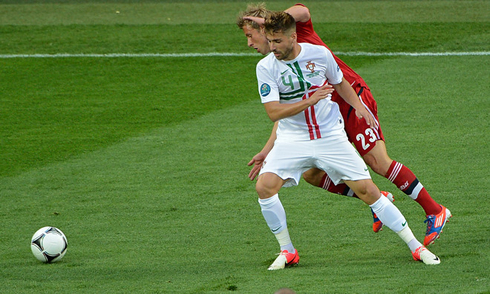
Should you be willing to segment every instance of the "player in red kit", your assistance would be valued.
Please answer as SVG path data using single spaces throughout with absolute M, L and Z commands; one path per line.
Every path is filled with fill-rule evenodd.
M 345 78 L 354 89 L 362 102 L 376 121 L 375 125 L 369 126 L 364 119 L 359 119 L 355 114 L 352 107 L 341 98 L 335 91 L 332 95 L 332 100 L 338 104 L 344 121 L 346 132 L 350 142 L 354 144 L 358 152 L 373 171 L 391 181 L 402 191 L 418 203 L 424 209 L 426 216 L 427 229 L 424 241 L 424 245 L 432 244 L 439 236 L 451 214 L 449 210 L 435 201 L 429 194 L 412 171 L 407 167 L 389 157 L 384 140 L 377 113 L 377 105 L 368 86 L 360 76 L 332 52 L 333 56 L 343 73 Z M 270 50 L 267 41 L 260 28 L 264 17 L 268 12 L 263 5 L 249 6 L 249 7 L 238 19 L 237 24 L 244 32 L 248 40 L 248 46 L 253 48 L 263 55 L 268 54 Z M 285 10 L 295 18 L 298 43 L 308 43 L 325 46 L 331 51 L 314 30 L 310 13 L 307 7 L 302 4 L 297 4 Z M 346 184 L 341 183 L 335 186 L 324 171 L 317 169 L 310 169 L 303 174 L 303 178 L 312 185 L 320 187 L 330 192 L 343 195 L 357 197 Z M 256 177 L 266 156 L 272 147 L 275 139 L 275 127 L 265 147 L 248 163 L 253 166 L 249 176 L 252 180 Z M 383 226 L 373 211 L 373 231 L 378 232 Z

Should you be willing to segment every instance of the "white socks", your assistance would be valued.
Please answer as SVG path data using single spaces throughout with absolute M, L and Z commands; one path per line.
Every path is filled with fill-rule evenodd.
M 278 241 L 281 248 L 281 251 L 286 250 L 291 253 L 294 253 L 295 249 L 290 238 L 289 233 L 287 227 L 280 232 L 281 233 L 275 234 L 275 236 Z
M 397 207 L 392 204 L 390 200 L 383 196 L 381 196 L 377 201 L 370 206 L 376 214 L 383 224 L 398 234 L 402 240 L 406 243 L 412 252 L 413 252 L 422 245 L 414 236 L 405 219 Z M 294 252 L 294 247 L 291 241 L 287 227 L 285 210 L 277 194 L 267 199 L 258 199 L 263 216 L 272 233 L 274 234 L 282 250 L 286 250 L 289 252 Z
M 401 239 L 405 241 L 405 242 L 413 253 L 414 252 L 422 245 L 414 236 L 413 233 L 408 226 L 401 231 L 397 233 L 400 237 Z
M 373 211 L 378 217 L 382 223 L 392 230 L 397 233 L 401 231 L 407 224 L 406 220 L 397 207 L 393 205 L 387 197 L 381 196 L 377 201 L 370 206 Z
M 287 228 L 286 218 L 286 214 L 283 206 L 277 194 L 269 198 L 265 199 L 259 199 L 258 201 L 260 205 L 263 216 L 272 233 L 274 233 L 281 247 L 281 251 L 284 250 L 288 250 L 288 252 L 294 252 L 294 247 L 292 244 Z
M 404 217 L 395 205 L 392 204 L 390 200 L 383 196 L 381 196 L 375 203 L 370 206 L 374 212 L 378 217 L 382 223 L 392 230 L 397 233 L 402 240 L 406 243 L 412 252 L 413 252 L 422 245 L 414 236 L 406 221 Z

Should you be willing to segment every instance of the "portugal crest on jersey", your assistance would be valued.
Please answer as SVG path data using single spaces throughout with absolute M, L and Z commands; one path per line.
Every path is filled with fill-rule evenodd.
M 310 61 L 308 61 L 306 66 L 306 70 L 307 69 L 311 71 L 311 73 L 314 73 L 315 65 L 316 67 L 315 63 L 314 63 Z

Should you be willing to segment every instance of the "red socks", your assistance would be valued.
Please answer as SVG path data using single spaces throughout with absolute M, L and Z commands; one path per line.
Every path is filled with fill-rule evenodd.
M 425 211 L 426 215 L 437 214 L 441 212 L 441 207 L 429 194 L 410 169 L 400 163 L 393 161 L 385 177 L 397 186 L 402 191 L 418 203 Z M 346 184 L 342 183 L 334 185 L 326 173 L 322 179 L 319 186 L 320 187 L 332 193 L 353 197 L 357 197 L 351 189 Z
M 347 185 L 343 183 L 339 183 L 338 185 L 335 185 L 328 176 L 329 175 L 325 174 L 322 179 L 319 186 L 320 187 L 332 193 L 333 193 L 346 196 L 357 197 L 354 193 Z
M 429 194 L 410 169 L 406 167 L 402 164 L 395 161 L 393 161 L 385 177 L 392 182 L 402 191 L 421 205 L 424 210 L 426 215 L 437 214 L 441 211 L 441 207 L 438 203 L 433 200 Z

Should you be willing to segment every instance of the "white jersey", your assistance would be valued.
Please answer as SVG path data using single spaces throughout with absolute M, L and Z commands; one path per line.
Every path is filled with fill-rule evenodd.
M 277 101 L 281 103 L 295 103 L 308 98 L 320 87 L 327 83 L 338 84 L 342 82 L 343 74 L 329 50 L 323 46 L 314 45 L 306 43 L 300 43 L 301 49 L 300 54 L 293 60 L 285 61 L 277 60 L 274 54 L 270 54 L 257 63 L 256 71 L 262 103 Z M 277 134 L 277 140 L 312 140 L 321 138 L 331 131 L 343 129 L 343 123 L 338 105 L 329 98 L 321 100 L 315 105 L 293 116 L 279 120 Z

